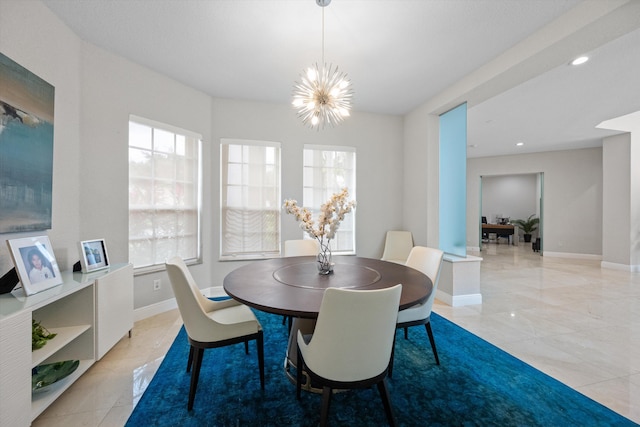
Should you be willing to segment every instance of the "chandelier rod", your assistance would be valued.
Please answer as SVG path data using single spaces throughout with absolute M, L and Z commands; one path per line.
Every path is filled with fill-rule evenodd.
M 322 7 L 322 66 L 324 69 L 325 65 L 325 60 L 324 56 L 325 46 L 325 34 L 324 27 L 325 29 L 324 9 L 326 8 Z

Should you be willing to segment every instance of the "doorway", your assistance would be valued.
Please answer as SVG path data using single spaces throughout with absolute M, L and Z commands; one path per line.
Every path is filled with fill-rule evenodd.
M 512 243 L 518 245 L 526 244 L 543 254 L 543 211 L 544 189 L 544 173 L 535 173 L 500 175 L 490 175 L 480 176 L 480 215 L 478 219 L 479 239 L 479 245 L 481 252 L 484 245 L 493 244 Z M 526 220 L 531 216 L 539 219 L 536 230 L 531 233 L 532 242 L 525 243 L 522 229 L 510 239 L 497 236 L 487 236 L 487 233 L 483 233 L 482 223 L 494 225 L 498 224 L 510 224 L 511 220 L 521 219 Z M 537 243 L 537 249 L 532 245 Z

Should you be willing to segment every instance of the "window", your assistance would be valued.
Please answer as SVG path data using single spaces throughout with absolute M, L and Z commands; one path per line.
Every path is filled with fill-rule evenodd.
M 281 210 L 280 187 L 280 143 L 274 142 L 221 139 L 221 241 L 220 260 L 243 259 L 256 259 L 280 256 L 280 220 Z
M 129 258 L 136 269 L 154 270 L 163 265 L 168 258 L 179 255 L 186 261 L 200 260 L 200 222 L 201 136 L 191 132 L 142 118 L 131 116 L 129 124 Z
M 329 199 L 331 195 L 340 191 L 346 186 L 349 191 L 349 200 L 356 199 L 356 155 L 355 148 L 349 147 L 340 147 L 309 145 L 304 145 L 303 175 L 303 205 L 311 210 L 315 219 L 318 215 L 321 205 Z M 355 254 L 355 214 L 346 216 L 334 238 L 331 242 L 332 253 Z

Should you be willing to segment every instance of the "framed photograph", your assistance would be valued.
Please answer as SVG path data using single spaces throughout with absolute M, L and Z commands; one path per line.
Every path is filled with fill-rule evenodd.
M 54 256 L 51 244 L 47 236 L 38 236 L 11 240 L 7 241 L 13 262 L 15 266 L 17 273 L 26 295 L 31 295 L 61 284 L 62 280 L 59 268 Z
M 106 245 L 104 239 L 96 239 L 79 242 L 80 261 L 83 274 L 84 273 L 88 273 L 99 270 L 104 269 L 109 267 L 109 263 Z

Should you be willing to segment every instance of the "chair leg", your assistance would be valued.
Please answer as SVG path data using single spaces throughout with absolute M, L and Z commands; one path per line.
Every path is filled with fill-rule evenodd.
M 193 346 L 190 345 L 187 367 L 186 372 L 189 373 L 191 369 L 193 358 L 193 353 L 194 349 Z
M 323 397 L 321 410 L 320 423 L 320 427 L 326 427 L 328 420 L 328 416 L 332 393 L 332 389 L 324 385 L 323 390 Z
M 396 427 L 395 419 L 390 401 L 390 397 L 386 385 L 384 378 L 383 380 L 377 383 L 377 385 L 383 404 L 389 425 L 393 427 Z
M 388 377 L 391 378 L 392 378 L 393 368 L 394 360 L 395 348 L 395 344 L 396 338 L 394 333 L 394 335 L 393 342 L 391 351 L 390 360 L 388 368 Z
M 427 322 L 425 325 L 429 339 L 434 355 L 436 362 L 437 366 L 438 365 L 440 364 L 437 352 L 434 338 L 430 322 Z
M 259 331 L 258 336 L 256 340 L 259 366 L 260 378 L 261 389 L 264 390 L 265 386 L 264 363 L 264 347 L 263 330 Z
M 297 400 L 301 400 L 302 371 L 303 373 L 303 361 L 301 353 L 296 343 L 297 350 L 296 367 L 296 396 Z
M 200 348 L 194 348 L 193 370 L 191 374 L 191 380 L 189 393 L 188 404 L 188 410 L 192 410 L 195 396 L 197 388 L 199 375 L 203 357 L 204 349 Z
M 291 330 L 292 322 L 292 316 L 284 315 L 282 321 L 282 325 L 287 325 L 289 331 Z
M 404 330 L 404 338 L 407 339 L 408 339 L 408 327 L 405 327 Z
M 249 355 L 249 340 L 245 340 L 247 341 L 244 341 L 245 350 L 245 354 Z

